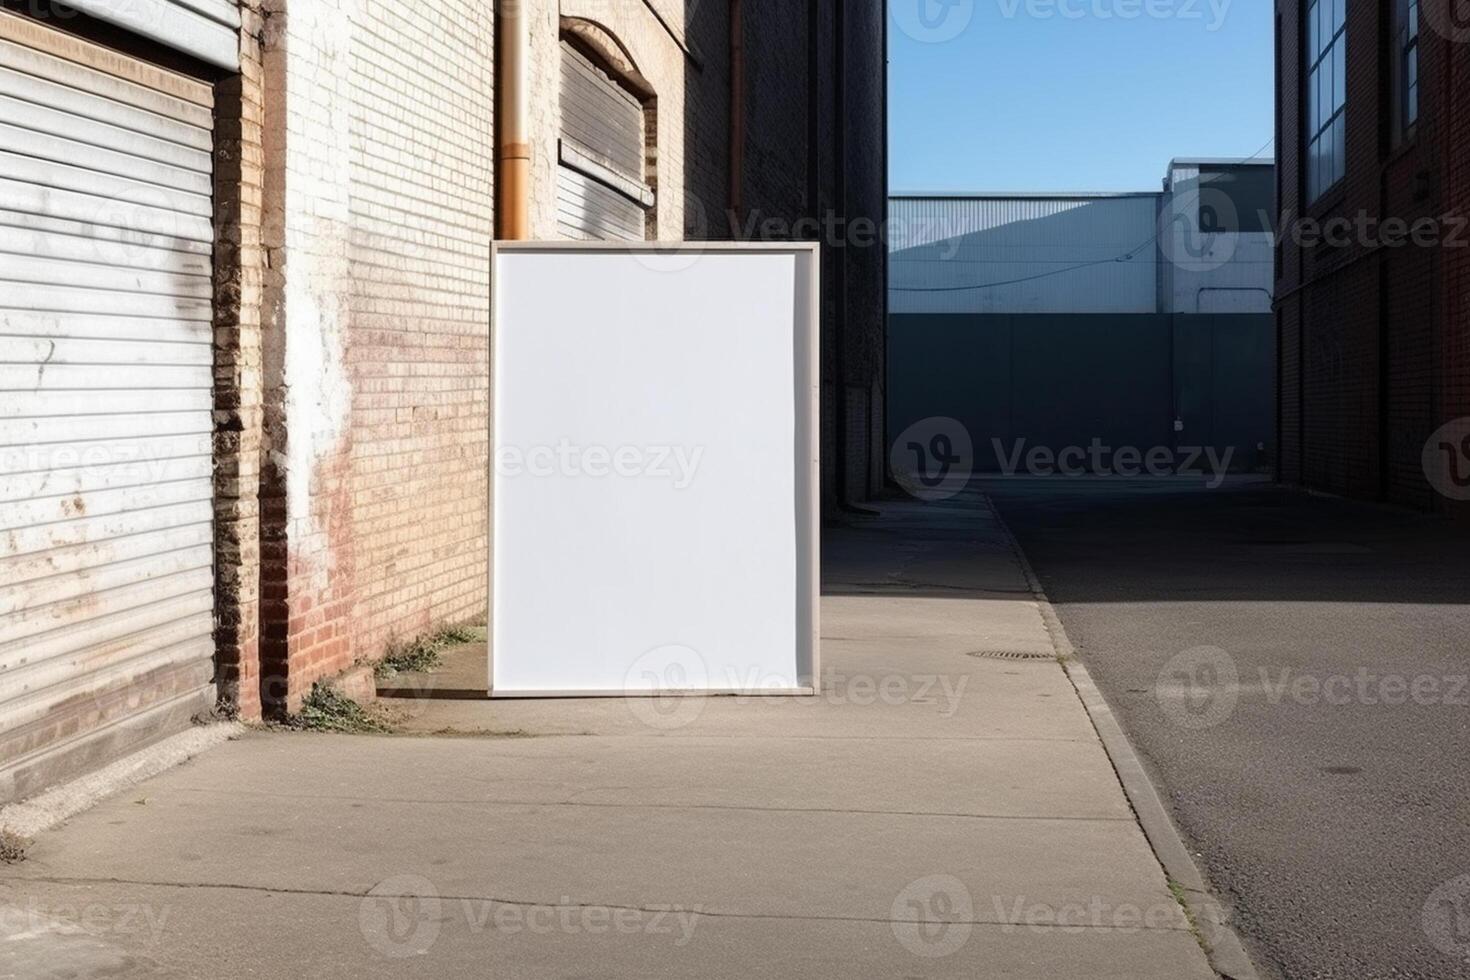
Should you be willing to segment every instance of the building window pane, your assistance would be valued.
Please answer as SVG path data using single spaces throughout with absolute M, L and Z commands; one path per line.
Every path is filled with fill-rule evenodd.
M 1314 199 L 1321 194 L 1321 157 L 1320 153 L 1321 141 L 1316 139 L 1308 146 L 1307 165 L 1309 196 Z
M 1322 110 L 1324 104 L 1321 94 L 1323 78 L 1321 72 L 1314 70 L 1311 74 L 1308 89 L 1308 98 L 1311 103 L 1309 115 L 1311 119 L 1309 133 L 1314 133 L 1320 130 L 1323 121 Z
M 1345 114 L 1347 97 L 1345 0 L 1312 0 L 1307 13 L 1308 42 L 1307 47 L 1306 130 L 1303 141 L 1307 144 L 1306 180 L 1309 201 L 1314 201 L 1345 176 Z
M 1334 81 L 1329 63 L 1325 62 L 1319 72 L 1321 79 L 1321 84 L 1319 118 L 1319 125 L 1325 126 L 1327 121 L 1331 119 L 1335 109 L 1333 97 Z
M 1418 79 L 1419 57 L 1419 0 L 1393 0 L 1394 17 L 1392 50 L 1393 66 L 1390 74 L 1393 81 L 1393 103 L 1391 107 L 1394 144 L 1398 145 L 1406 141 L 1419 114 L 1419 90 Z
M 1345 177 L 1346 155 L 1345 142 L 1346 130 L 1344 117 L 1339 116 L 1334 123 L 1333 132 L 1332 157 L 1333 168 L 1332 175 L 1332 184 Z
M 1334 112 L 1343 107 L 1346 99 L 1346 67 L 1345 60 L 1346 48 L 1345 44 L 1336 44 L 1333 49 L 1332 58 L 1333 97 L 1332 108 Z

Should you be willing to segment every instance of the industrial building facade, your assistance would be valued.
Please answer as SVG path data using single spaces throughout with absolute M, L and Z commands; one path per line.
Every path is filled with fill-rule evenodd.
M 1188 462 L 1191 449 L 1212 449 L 1234 469 L 1259 471 L 1272 463 L 1274 356 L 1271 268 L 1274 167 L 1263 160 L 1179 159 L 1170 164 L 1161 191 L 1117 194 L 896 195 L 890 203 L 890 434 L 901 442 L 910 427 L 938 418 L 960 423 L 979 472 L 1010 472 L 1031 448 L 1058 453 L 1084 447 L 1094 469 L 1110 469 L 1113 453 L 1165 453 Z
M 1470 488 L 1470 344 L 1466 299 L 1470 285 L 1470 236 L 1465 225 L 1470 199 L 1470 30 L 1446 0 L 1389 0 L 1376 4 L 1321 0 L 1282 0 L 1276 4 L 1278 49 L 1277 139 L 1282 232 L 1277 251 L 1277 318 L 1280 348 L 1280 475 L 1284 481 L 1331 493 L 1462 514 Z
M 489 243 L 510 225 L 516 237 L 680 240 L 810 236 L 826 216 L 880 218 L 884 202 L 884 9 L 874 2 L 743 0 L 428 0 L 407 6 L 371 0 L 80 0 L 68 6 L 6 0 L 0 10 L 0 693 L 0 802 L 26 796 L 219 711 L 249 719 L 292 712 L 314 683 L 381 656 L 390 642 L 486 614 Z M 880 481 L 883 249 L 824 243 L 824 450 L 827 505 L 863 499 Z

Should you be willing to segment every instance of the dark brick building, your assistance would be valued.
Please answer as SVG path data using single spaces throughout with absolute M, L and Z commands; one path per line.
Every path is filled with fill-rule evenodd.
M 884 471 L 883 369 L 887 250 L 878 233 L 887 197 L 886 105 L 886 4 L 865 0 L 744 0 L 744 32 L 759 49 L 748 49 L 746 63 L 747 124 L 741 188 L 736 193 L 730 238 L 815 238 L 823 243 L 822 281 L 823 481 L 825 506 L 863 501 L 883 487 Z
M 1277 4 L 1277 154 L 1281 238 L 1277 250 L 1276 310 L 1279 350 L 1280 476 L 1284 481 L 1334 493 L 1434 510 L 1465 511 L 1451 489 L 1470 467 L 1461 434 L 1442 428 L 1470 415 L 1470 338 L 1465 297 L 1470 287 L 1470 233 L 1465 224 L 1470 163 L 1470 22 L 1456 21 L 1453 0 L 1280 0 Z

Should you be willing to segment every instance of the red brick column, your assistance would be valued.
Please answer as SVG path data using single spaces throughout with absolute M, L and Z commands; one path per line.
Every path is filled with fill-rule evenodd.
M 260 575 L 258 491 L 261 444 L 262 135 L 263 95 L 260 42 L 263 23 L 258 0 L 242 0 L 241 70 L 216 85 L 215 194 L 215 349 L 214 412 L 217 684 L 221 709 L 249 720 L 261 717 L 259 690 L 259 583 Z

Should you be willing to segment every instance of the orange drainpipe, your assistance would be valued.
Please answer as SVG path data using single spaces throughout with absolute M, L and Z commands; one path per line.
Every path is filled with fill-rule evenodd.
M 496 99 L 495 134 L 496 186 L 496 237 L 502 240 L 527 240 L 530 236 L 529 200 L 531 159 L 528 131 L 529 107 L 529 27 L 525 10 L 525 0 L 496 0 Z

